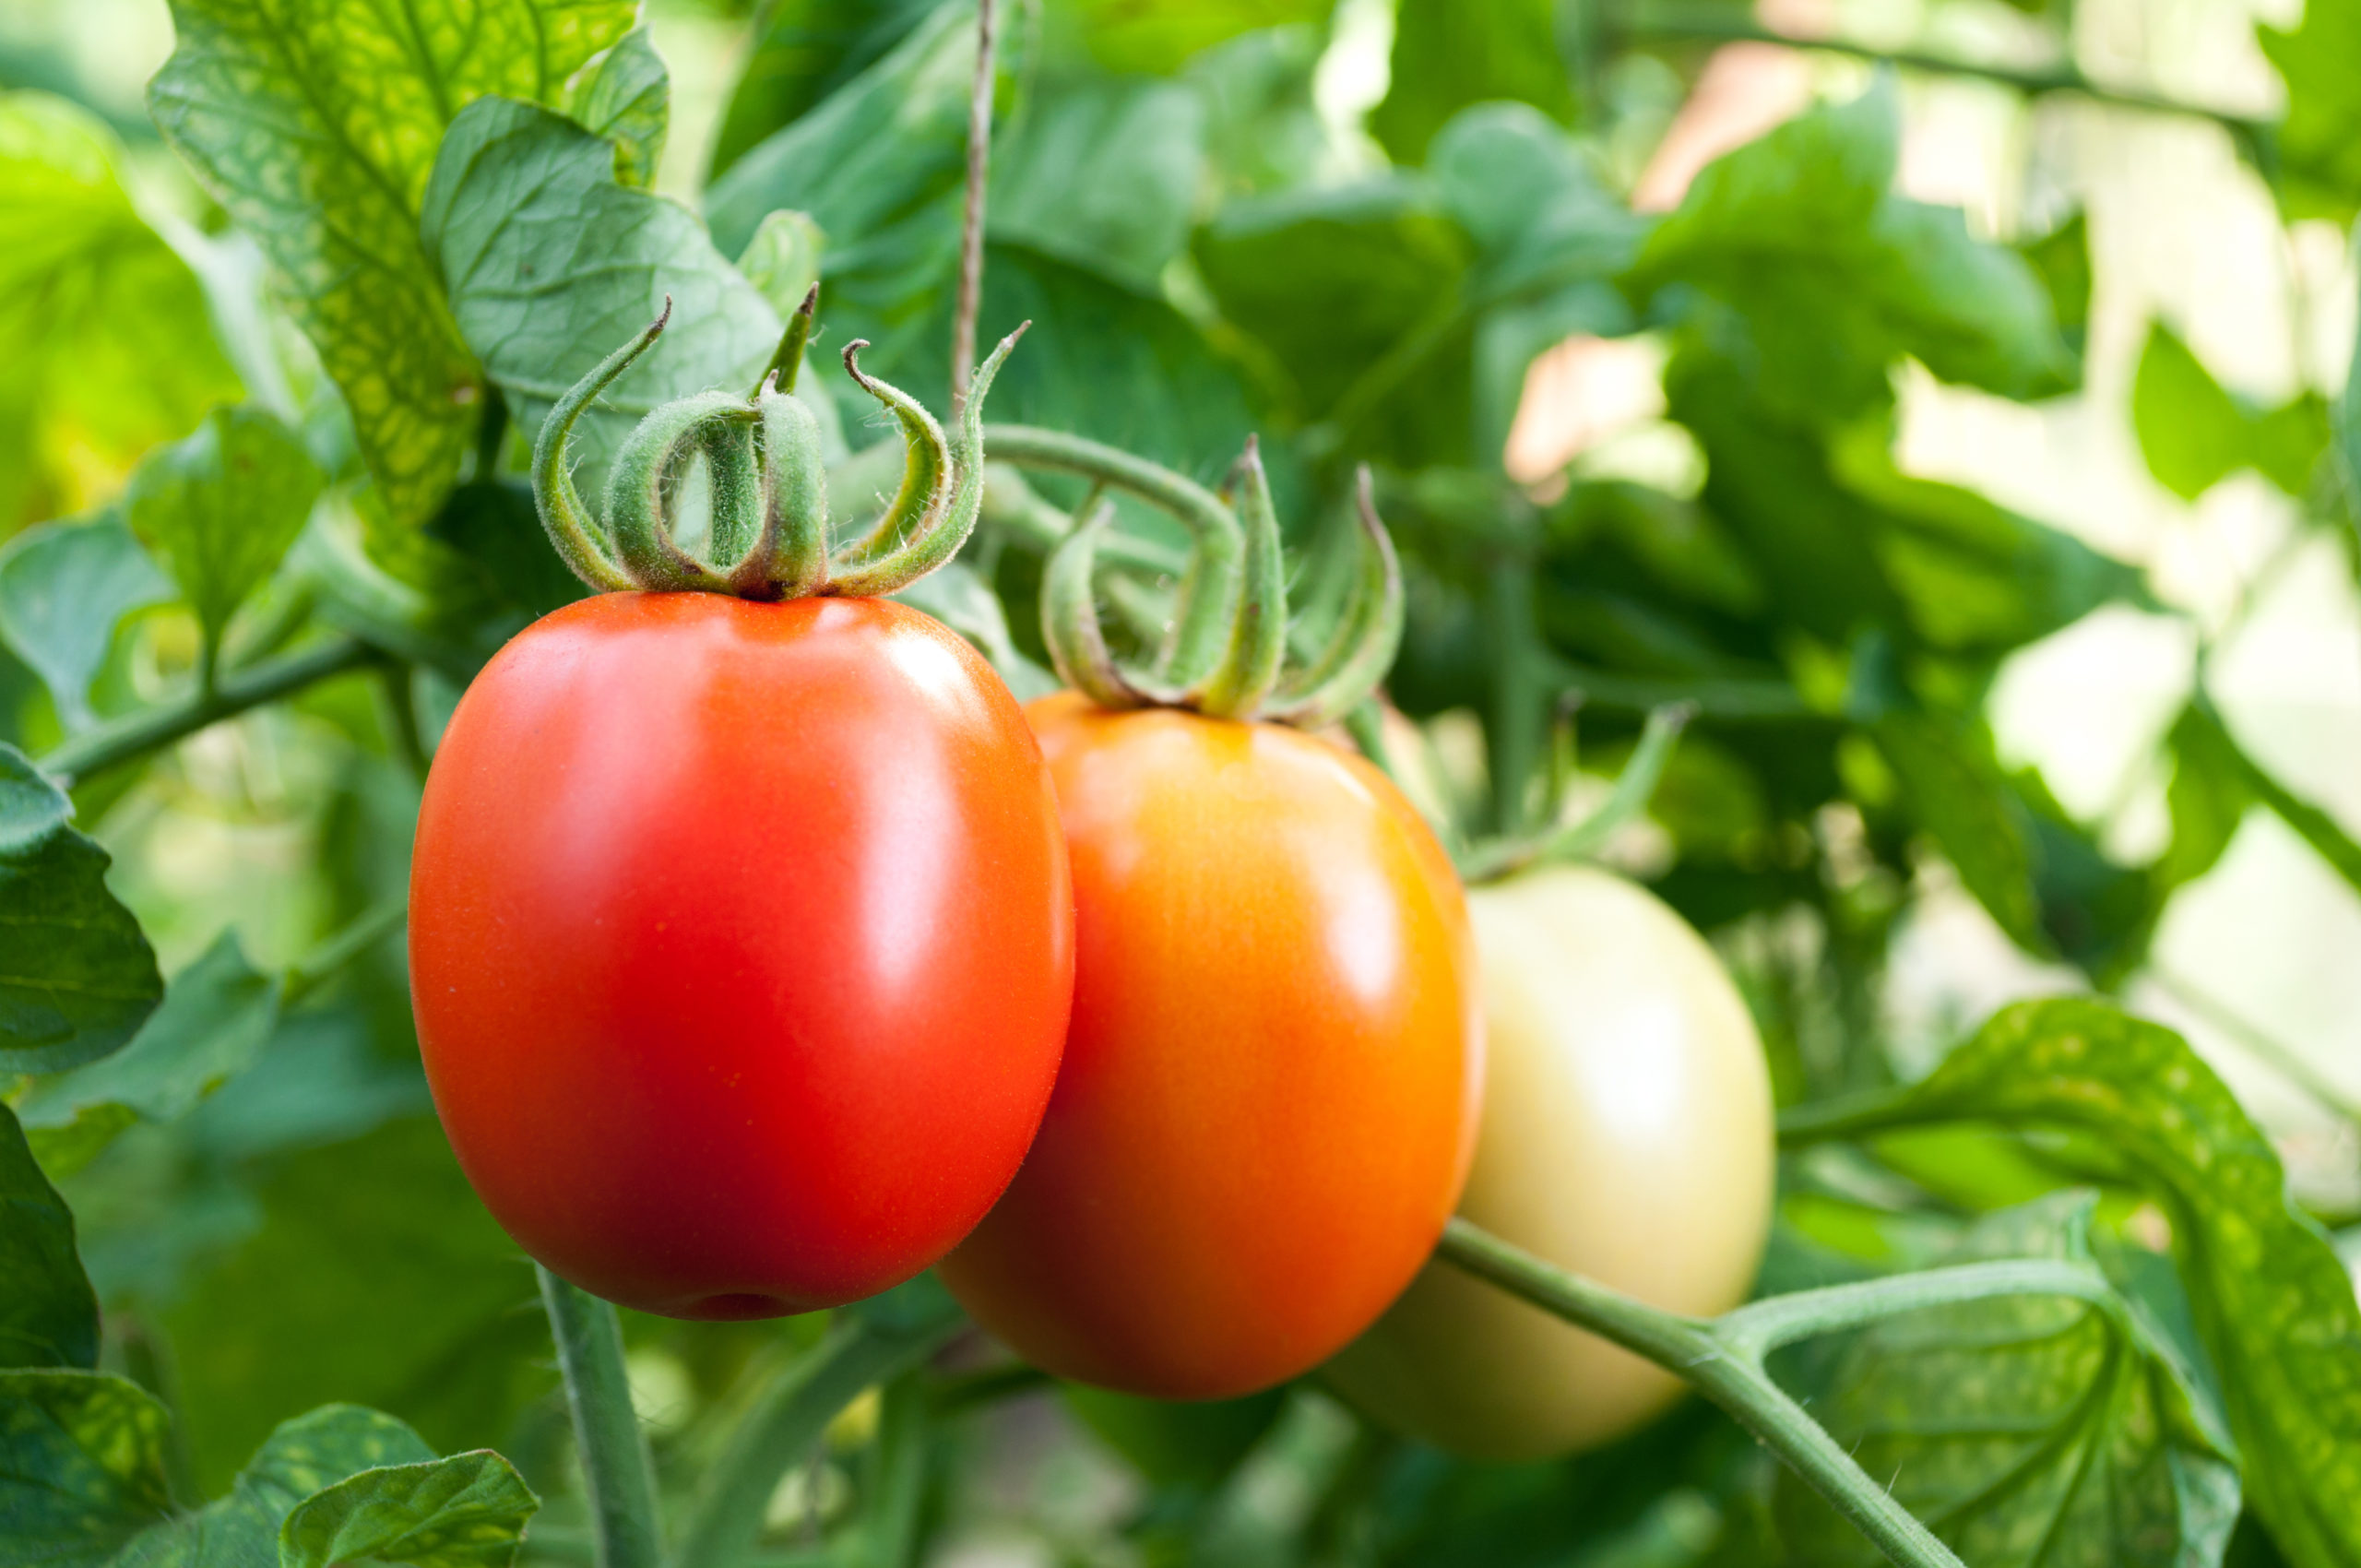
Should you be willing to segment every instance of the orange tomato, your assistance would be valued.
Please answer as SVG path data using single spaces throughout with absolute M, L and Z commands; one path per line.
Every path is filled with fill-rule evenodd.
M 1482 1033 L 1472 942 L 1457 875 L 1430 831 L 1387 778 L 1364 761 L 1296 731 L 1164 710 L 1110 713 L 1063 693 L 1027 708 L 1051 771 L 1071 857 L 1076 909 L 1076 997 L 1062 1064 L 1040 1133 L 1009 1192 L 942 1267 L 942 1277 L 978 1321 L 1040 1367 L 1078 1381 L 1167 1398 L 1227 1397 L 1270 1385 L 1318 1365 L 1372 1322 L 1418 1272 L 1453 1210 L 1470 1162 L 1481 1095 Z

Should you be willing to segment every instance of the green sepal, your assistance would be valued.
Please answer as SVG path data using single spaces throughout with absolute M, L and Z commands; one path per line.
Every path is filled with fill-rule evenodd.
M 712 535 L 716 546 L 743 541 L 740 533 L 751 476 L 751 440 L 747 465 L 742 469 L 727 459 L 730 443 L 715 439 L 714 428 L 736 425 L 741 437 L 748 436 L 756 412 L 735 395 L 714 391 L 678 399 L 653 410 L 624 439 L 612 463 L 607 499 L 607 523 L 618 557 L 638 587 L 657 591 L 730 591 L 730 576 L 686 552 L 673 535 L 668 500 L 692 457 L 700 450 L 726 457 L 713 465 L 715 510 Z M 734 470 L 735 483 L 725 484 L 725 466 Z M 725 487 L 735 493 L 725 501 Z
M 1045 645 L 1059 677 L 1101 707 L 1120 710 L 1156 705 L 1157 698 L 1122 674 L 1106 642 L 1096 602 L 1093 576 L 1097 538 L 1113 516 L 1112 503 L 1100 502 L 1092 506 L 1051 552 L 1046 564 L 1040 591 L 1042 630 Z
M 1374 507 L 1370 470 L 1364 465 L 1357 475 L 1356 515 L 1365 546 L 1348 604 L 1329 644 L 1316 661 L 1275 689 L 1262 717 L 1311 730 L 1339 722 L 1370 695 L 1394 661 L 1402 639 L 1405 619 L 1405 592 L 1398 555 Z
M 1191 693 L 1191 705 L 1212 718 L 1251 718 L 1276 685 L 1285 654 L 1287 613 L 1286 574 L 1278 526 L 1256 437 L 1250 435 L 1236 472 L 1240 492 L 1239 512 L 1246 535 L 1240 595 L 1223 659 Z
M 761 533 L 729 575 L 730 590 L 749 599 L 772 600 L 799 597 L 817 592 L 827 581 L 829 546 L 825 456 L 818 421 L 806 403 L 775 386 L 776 372 L 756 393 L 762 448 Z
M 890 385 L 868 376 L 858 367 L 858 353 L 870 343 L 858 339 L 847 343 L 842 355 L 847 371 L 860 386 L 884 406 L 902 427 L 906 448 L 904 481 L 881 517 L 865 537 L 838 552 L 838 563 L 851 576 L 860 576 L 860 563 L 875 552 L 891 549 L 895 541 L 924 532 L 948 502 L 950 454 L 939 422 L 915 399 Z M 838 588 L 838 592 L 854 593 L 859 589 Z
M 659 315 L 634 339 L 605 359 L 558 399 L 537 436 L 533 458 L 533 489 L 540 517 L 558 555 L 584 584 L 597 591 L 626 591 L 639 586 L 618 565 L 604 541 L 604 531 L 587 511 L 574 483 L 568 455 L 569 437 L 576 419 L 663 333 L 672 308 L 669 294 Z

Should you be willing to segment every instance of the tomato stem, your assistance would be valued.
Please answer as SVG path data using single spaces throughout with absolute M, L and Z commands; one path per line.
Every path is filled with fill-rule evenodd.
M 1896 1563 L 1907 1568 L 1964 1568 L 1959 1558 L 1860 1467 L 1847 1452 L 1773 1381 L 1762 1364 L 1756 1341 L 1774 1320 L 1760 1316 L 1732 1334 L 1719 1324 L 1666 1313 L 1535 1258 L 1456 1218 L 1447 1225 L 1437 1255 L 1545 1311 L 1646 1358 L 1687 1381 L 1750 1430 Z M 1888 1311 L 1936 1303 L 1931 1299 L 1888 1304 Z M 2049 1285 L 2020 1283 L 2014 1289 L 2048 1289 Z
M 652 1466 L 645 1438 L 632 1405 L 615 1308 L 537 1265 L 544 1301 L 564 1376 L 576 1443 L 595 1522 L 598 1568 L 661 1568 Z
M 724 1568 L 744 1555 L 760 1535 L 768 1503 L 781 1476 L 806 1457 L 833 1418 L 865 1389 L 919 1364 L 951 1338 L 963 1324 L 956 1315 L 917 1327 L 891 1325 L 856 1313 L 839 1313 L 819 1344 L 791 1363 L 771 1382 L 731 1434 L 728 1445 L 709 1472 L 683 1532 L 678 1561 L 685 1568 Z
M 1498 881 L 1536 862 L 1581 861 L 1596 853 L 1615 829 L 1640 814 L 1652 798 L 1685 726 L 1695 714 L 1694 703 L 1677 703 L 1651 709 L 1640 740 L 1605 802 L 1578 822 L 1524 838 L 1495 840 L 1474 848 L 1462 860 L 1463 876 L 1471 884 Z

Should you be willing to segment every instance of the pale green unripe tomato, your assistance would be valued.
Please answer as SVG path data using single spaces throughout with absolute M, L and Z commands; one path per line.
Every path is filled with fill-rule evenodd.
M 1480 1139 L 1459 1215 L 1541 1258 L 1670 1311 L 1711 1316 L 1741 1302 L 1754 1279 L 1770 1223 L 1774 1175 L 1774 1105 L 1761 1041 L 1741 998 L 1709 945 L 1662 901 L 1632 884 L 1596 870 L 1551 867 L 1473 891 L 1469 899 L 1483 969 L 1489 1057 Z M 1674 1401 L 1682 1386 L 1671 1374 L 1440 1262 L 1431 1262 L 1382 1320 L 1324 1369 L 1330 1384 L 1379 1422 L 1475 1458 L 1532 1459 L 1596 1446 L 1631 1431 Z

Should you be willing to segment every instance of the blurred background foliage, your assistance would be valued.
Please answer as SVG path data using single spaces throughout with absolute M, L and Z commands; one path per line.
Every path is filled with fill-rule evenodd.
M 2361 1218 L 2361 615 L 2342 391 L 2355 326 L 2343 230 L 2361 203 L 2361 4 L 2247 9 L 2207 0 L 1040 0 L 1011 8 L 993 159 L 981 339 L 1035 323 L 991 397 L 991 416 L 1096 435 L 1212 481 L 1259 431 L 1314 605 L 1342 582 L 1351 472 L 1366 461 L 1409 568 L 1410 631 L 1389 693 L 1458 832 L 1514 835 L 1596 802 L 1654 707 L 1695 709 L 1651 811 L 1607 852 L 1713 936 L 1750 992 L 1786 1104 L 1915 1077 L 1964 1026 L 2013 995 L 2089 987 L 2185 1027 L 2276 1136 L 2304 1200 L 2333 1226 Z M 567 1440 L 530 1271 L 472 1199 L 427 1111 L 395 941 L 421 751 L 475 666 L 524 619 L 572 596 L 514 479 L 530 431 L 484 417 L 514 386 L 437 237 L 403 279 L 437 362 L 413 384 L 334 284 L 268 287 L 266 255 L 164 148 L 140 92 L 173 44 L 161 0 L 18 0 L 0 18 L 0 737 L 35 756 L 223 669 L 345 630 L 415 662 L 351 671 L 75 790 L 172 986 L 136 1049 L 176 1055 L 172 1093 L 42 1086 L 14 1103 L 76 1211 L 116 1364 L 180 1403 L 186 1477 L 217 1492 L 277 1420 L 332 1398 L 409 1419 L 436 1449 L 496 1444 L 557 1501 L 529 1550 L 546 1562 L 588 1560 L 567 1519 Z M 1370 1431 L 1314 1387 L 1188 1409 L 1032 1384 L 972 1347 L 960 1365 L 857 1404 L 773 1502 L 776 1560 L 814 1561 L 824 1537 L 865 1562 L 1586 1564 L 1777 1561 L 1767 1461 L 1725 1420 L 1692 1405 L 1608 1452 L 1548 1467 L 1473 1467 Z M 760 325 L 823 282 L 818 383 L 839 401 L 841 503 L 882 429 L 834 352 L 866 337 L 869 368 L 943 405 L 973 14 L 956 0 L 659 0 L 643 49 L 562 105 L 624 141 L 613 201 L 678 200 L 703 213 L 732 321 Z M 1791 1157 L 1767 1283 L 1813 1284 L 1940 1257 L 1978 1215 L 2058 1184 L 2011 1152 L 1958 1142 Z M 763 1369 L 816 1337 L 819 1324 L 691 1326 L 632 1322 L 634 1379 L 668 1477 L 694 1474 Z M 970 554 L 913 595 L 991 651 L 1022 693 L 1046 679 L 1031 598 L 1067 489 L 1003 476 Z M 636 325 L 634 294 L 591 300 L 564 325 L 585 366 Z M 225 523 L 194 502 L 226 449 L 271 476 Z M 269 451 L 207 411 L 242 398 L 277 419 Z M 1118 588 L 1151 615 L 1162 581 L 1145 566 Z M 430 209 L 431 141 L 402 176 Z M 706 368 L 768 351 L 747 328 Z M 924 1507 L 883 1513 L 906 1472 Z M 345 932 L 360 960 L 313 973 Z M 1152 565 L 1160 525 L 1126 513 Z M 2273 1560 L 2249 1527 L 2233 1559 Z

